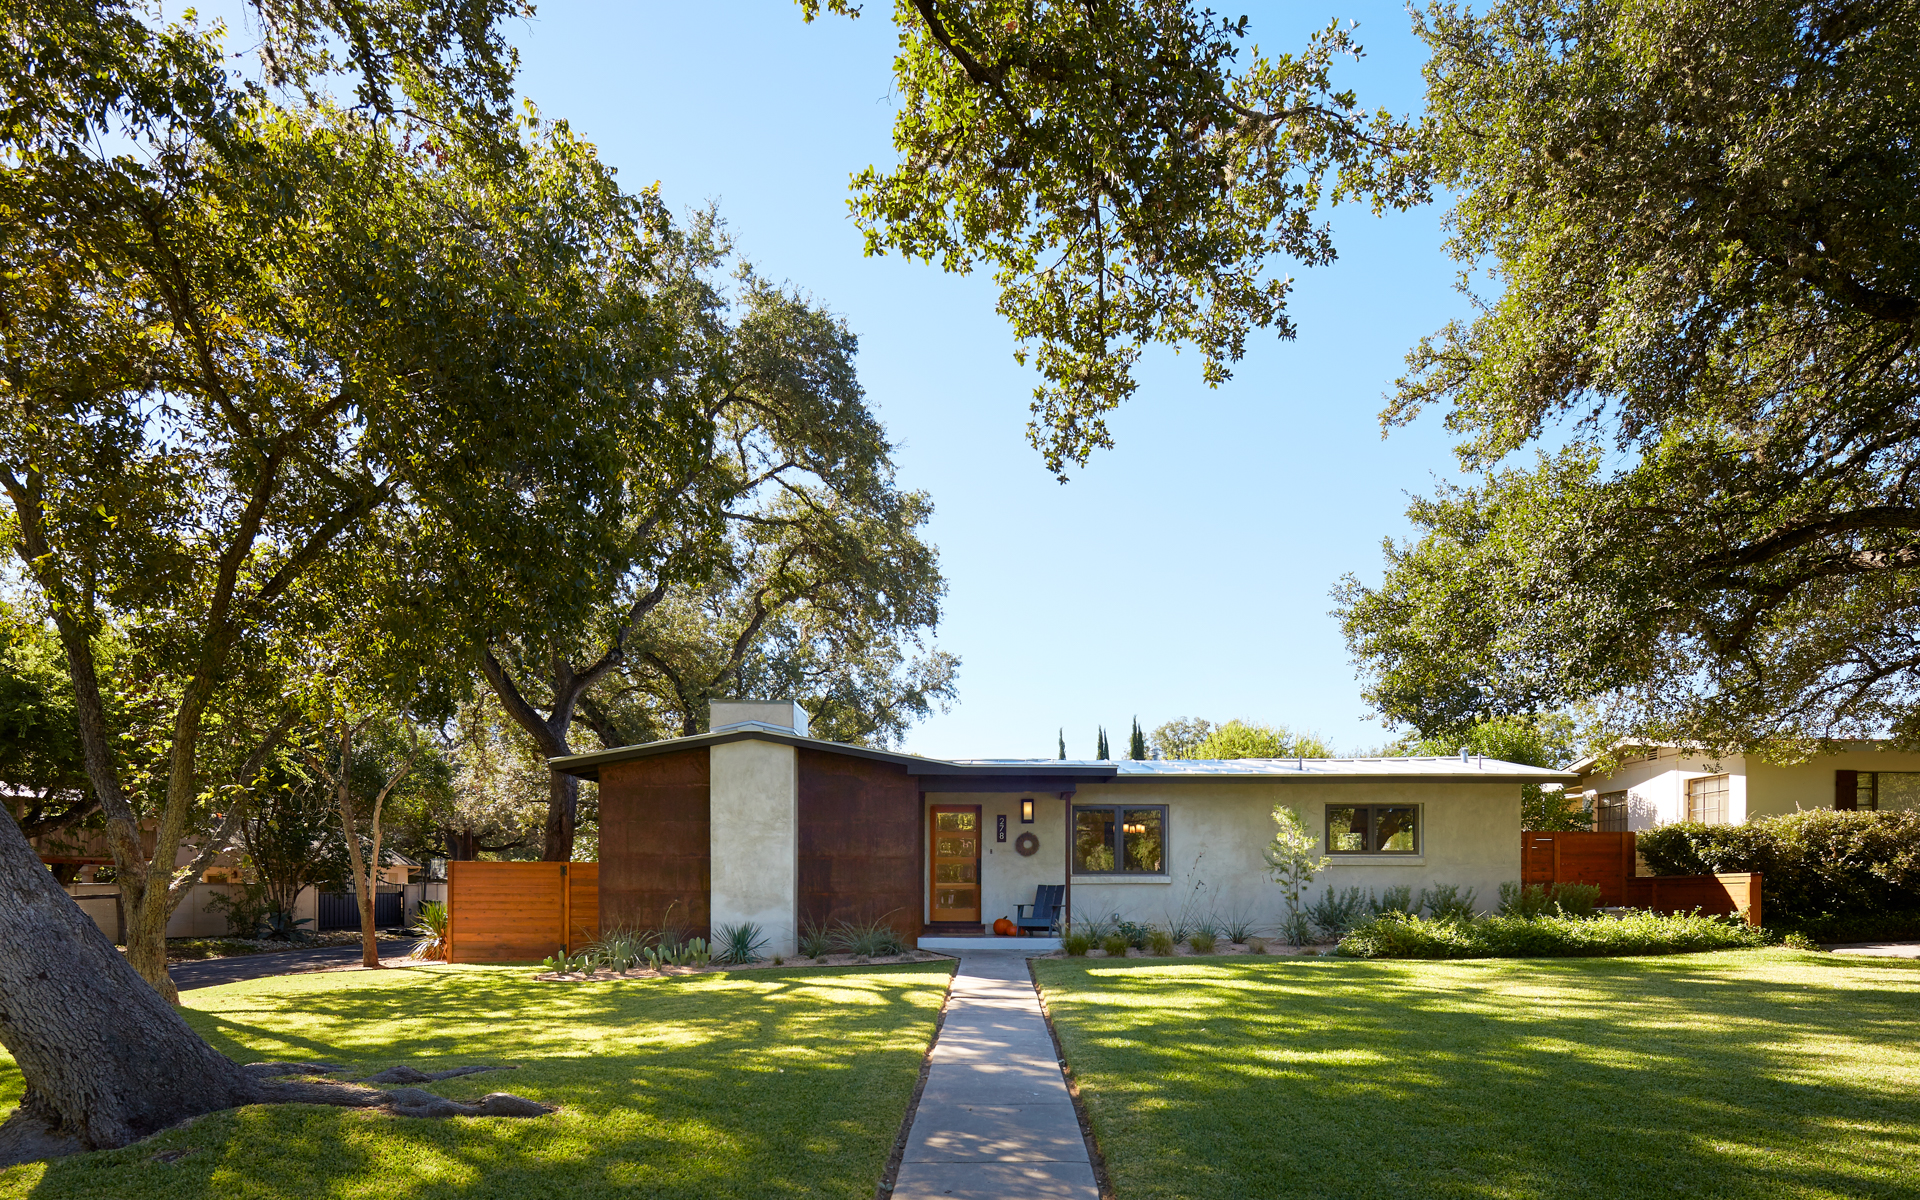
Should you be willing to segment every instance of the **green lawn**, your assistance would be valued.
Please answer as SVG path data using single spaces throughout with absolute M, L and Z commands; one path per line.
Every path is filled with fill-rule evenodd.
M 1851 1197 L 1920 1195 L 1920 963 L 1771 950 L 1654 958 L 1445 962 L 1214 959 L 1171 962 L 1065 959 L 1037 963 L 1052 1015 L 1121 1200 L 1300 1197 Z
M 352 1063 L 371 1071 L 405 1060 L 428 1069 L 474 1062 L 517 1063 L 521 1069 L 448 1080 L 433 1090 L 460 1099 L 502 1089 L 564 1107 L 547 1118 L 424 1120 L 317 1106 L 261 1106 L 211 1116 L 134 1147 L 0 1171 L 0 1197 L 136 1200 L 355 1197 L 383 1200 L 578 1197 L 872 1197 L 912 1092 L 950 971 L 946 962 L 917 965 L 699 975 L 659 981 L 563 985 L 533 982 L 531 968 L 454 967 L 294 976 L 185 993 L 186 1017 L 216 1047 L 242 1061 L 284 1059 Z M 22 1084 L 10 1061 L 0 1057 L 0 1102 L 16 1103 Z M 168 1164 L 153 1156 L 177 1149 L 191 1152 Z

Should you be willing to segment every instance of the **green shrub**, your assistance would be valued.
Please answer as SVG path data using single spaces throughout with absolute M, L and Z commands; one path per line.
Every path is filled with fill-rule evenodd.
M 1616 917 L 1575 918 L 1557 914 L 1532 918 L 1497 914 L 1466 921 L 1433 920 L 1390 911 L 1355 929 L 1338 945 L 1339 955 L 1362 958 L 1408 958 L 1563 957 L 1662 954 L 1756 947 L 1771 943 L 1771 934 L 1737 919 L 1694 915 L 1666 915 L 1638 912 Z
M 1216 936 L 1213 932 L 1202 930 L 1189 935 L 1188 944 L 1195 953 L 1202 954 L 1210 954 L 1214 952 L 1217 942 Z
M 1172 954 L 1175 942 L 1169 930 L 1155 928 L 1149 931 L 1147 949 L 1154 955 L 1164 957 Z
M 1793 949 L 1812 951 L 1819 949 L 1819 945 L 1815 940 L 1803 933 L 1797 932 L 1790 932 L 1783 937 L 1781 943 L 1785 947 Z
M 1454 921 L 1471 920 L 1476 914 L 1476 889 L 1469 888 L 1462 892 L 1459 886 L 1449 884 L 1423 888 L 1415 911 L 1422 909 L 1433 919 Z
M 1256 936 L 1248 938 L 1246 944 L 1251 953 L 1258 954 L 1264 954 L 1267 947 L 1267 942 L 1265 938 Z
M 1369 905 L 1372 915 L 1376 917 L 1388 913 L 1399 913 L 1412 915 L 1417 912 L 1410 884 L 1385 889 L 1377 898 L 1369 896 Z
M 1149 925 L 1121 920 L 1114 922 L 1114 930 L 1125 942 L 1127 946 L 1136 949 L 1144 949 L 1148 943 L 1153 927 Z
M 1114 957 L 1123 957 L 1129 947 L 1127 939 L 1120 934 L 1116 932 L 1108 934 L 1102 941 L 1101 947 L 1107 955 Z
M 1499 915 L 1530 919 L 1544 915 L 1552 909 L 1552 897 L 1545 886 L 1537 884 L 1523 886 L 1517 882 L 1507 882 L 1500 885 L 1500 900 L 1497 910 Z
M 1328 940 L 1337 940 L 1371 915 L 1373 897 L 1360 887 L 1352 886 L 1338 893 L 1331 887 L 1327 888 L 1320 900 L 1311 902 L 1304 907 L 1303 913 L 1319 937 Z
M 1094 946 L 1094 939 L 1084 931 L 1077 929 L 1070 929 L 1062 938 L 1062 948 L 1067 955 L 1076 957 L 1083 956 Z
M 1562 915 L 1578 918 L 1592 917 L 1598 905 L 1603 891 L 1598 885 L 1568 882 L 1554 884 L 1552 895 L 1555 907 Z
M 1678 823 L 1643 832 L 1636 839 L 1642 856 L 1656 876 L 1756 871 L 1762 874 L 1762 915 L 1769 926 L 1804 931 L 1819 940 L 1862 940 L 1920 930 L 1920 811 L 1882 812 L 1810 810 L 1756 820 L 1739 826 Z

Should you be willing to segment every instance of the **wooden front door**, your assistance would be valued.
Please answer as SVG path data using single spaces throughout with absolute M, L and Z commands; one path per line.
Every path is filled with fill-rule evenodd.
M 932 832 L 930 874 L 931 886 L 930 921 L 976 923 L 980 922 L 980 806 L 936 806 L 931 807 Z

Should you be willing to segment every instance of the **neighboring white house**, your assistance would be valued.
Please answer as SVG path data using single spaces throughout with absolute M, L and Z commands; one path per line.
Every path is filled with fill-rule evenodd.
M 1865 744 L 1794 766 L 1777 766 L 1743 754 L 1709 758 L 1689 749 L 1670 745 L 1622 747 L 1620 765 L 1609 774 L 1595 770 L 1595 756 L 1584 757 L 1568 768 L 1579 777 L 1569 792 L 1583 793 L 1594 814 L 1597 831 L 1641 830 L 1690 819 L 1711 824 L 1740 824 L 1753 817 L 1784 814 L 1803 809 L 1903 810 L 1920 808 L 1920 754 L 1880 750 Z

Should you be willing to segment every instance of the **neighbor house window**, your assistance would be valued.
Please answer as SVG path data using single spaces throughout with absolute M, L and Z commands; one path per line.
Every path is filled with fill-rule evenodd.
M 1725 774 L 1687 780 L 1687 820 L 1709 824 L 1723 824 L 1727 822 L 1730 785 L 1730 777 Z
M 1629 793 L 1625 791 L 1616 791 L 1602 794 L 1598 797 L 1596 829 L 1602 832 L 1623 832 L 1628 830 L 1628 805 Z
M 1920 772 L 1862 772 L 1857 772 L 1857 798 L 1855 808 L 1864 811 L 1899 811 L 1920 809 Z
M 1165 874 L 1165 848 L 1166 810 L 1165 806 L 1075 806 L 1074 811 L 1074 869 L 1076 873 L 1126 873 Z
M 1327 808 L 1327 849 L 1330 854 L 1356 853 L 1417 853 L 1419 849 L 1418 807 L 1407 805 L 1393 806 L 1331 806 Z

